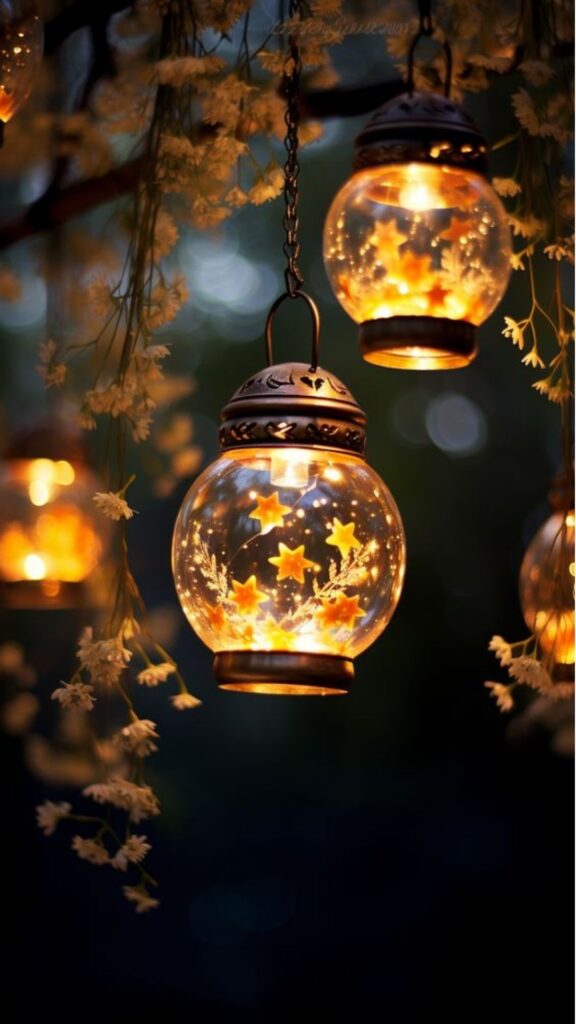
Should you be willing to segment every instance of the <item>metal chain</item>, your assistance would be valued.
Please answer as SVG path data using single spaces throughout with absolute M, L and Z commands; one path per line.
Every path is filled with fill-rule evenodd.
M 419 8 L 419 18 L 420 22 L 419 27 L 419 31 L 422 35 L 431 36 L 434 30 L 432 21 L 431 10 L 431 0 L 419 0 L 418 6 Z
M 283 251 L 287 261 L 285 276 L 286 289 L 291 297 L 296 297 L 303 284 L 303 277 L 297 263 L 300 253 L 298 207 L 299 198 L 298 183 L 299 168 L 298 157 L 299 140 L 298 135 L 299 119 L 298 98 L 302 64 L 299 47 L 295 37 L 291 36 L 289 42 L 289 51 L 284 79 L 284 92 L 286 99 L 285 121 L 287 129 L 284 141 L 287 157 L 284 167 L 284 193 L 285 211 L 283 221 L 285 236 Z M 301 12 L 300 0 L 291 0 L 289 11 L 290 18 Z

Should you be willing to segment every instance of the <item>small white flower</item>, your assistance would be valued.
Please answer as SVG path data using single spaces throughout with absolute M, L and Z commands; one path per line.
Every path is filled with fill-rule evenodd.
M 95 703 L 95 699 L 92 695 L 94 691 L 92 686 L 80 682 L 76 683 L 64 683 L 52 693 L 51 698 L 59 701 L 62 707 L 70 711 L 76 712 L 91 711 Z
M 158 749 L 153 740 L 160 738 L 156 730 L 156 723 L 150 720 L 138 719 L 122 729 L 115 739 L 120 746 L 139 757 L 144 757 L 154 752 Z
M 518 682 L 540 691 L 548 691 L 553 685 L 549 674 L 541 663 L 534 658 L 524 655 L 513 659 L 508 666 L 509 675 Z
M 72 809 L 71 804 L 66 802 L 55 803 L 50 801 L 45 801 L 43 804 L 36 807 L 37 824 L 44 832 L 46 836 L 52 835 L 55 831 L 57 825 L 63 818 L 67 817 Z
M 94 642 L 92 627 L 87 627 L 81 636 L 78 648 L 78 658 L 82 666 L 90 675 L 91 683 L 110 685 L 117 682 L 132 656 L 131 652 L 122 646 L 120 638 L 114 638 Z
M 150 687 L 156 686 L 160 682 L 164 682 L 170 674 L 175 672 L 175 666 L 167 662 L 163 662 L 155 665 L 151 665 L 137 674 L 137 680 L 140 684 Z
M 496 635 L 491 638 L 488 649 L 493 652 L 501 665 L 508 665 L 512 660 L 512 650 L 511 645 L 500 636 Z
M 83 795 L 90 797 L 97 803 L 102 804 L 108 803 L 120 809 L 127 810 L 131 821 L 137 823 L 146 818 L 157 815 L 160 811 L 158 799 L 152 789 L 146 785 L 139 785 L 117 776 L 112 776 L 107 782 L 92 784 L 83 789 Z
M 504 712 L 513 709 L 514 703 L 510 687 L 502 683 L 489 681 L 484 683 L 485 687 L 490 690 L 491 694 L 495 699 L 498 707 Z
M 131 835 L 117 852 L 111 862 L 113 867 L 126 872 L 129 863 L 137 864 L 143 861 L 150 850 L 151 846 L 147 841 L 147 837 L 143 836 Z
M 123 518 L 128 519 L 132 518 L 135 512 L 128 504 L 119 492 L 95 492 L 93 499 L 99 510 L 110 519 L 117 521 Z
M 506 178 L 494 177 L 492 180 L 492 185 L 497 194 L 504 197 L 514 197 L 522 191 L 521 185 L 512 178 Z
M 102 844 L 96 840 L 89 838 L 84 838 L 77 835 L 72 838 L 72 847 L 78 855 L 79 858 L 87 861 L 92 864 L 99 866 L 110 862 L 110 858 L 108 852 Z
M 135 909 L 137 913 L 142 913 L 159 906 L 159 900 L 152 898 L 146 890 L 140 886 L 134 887 L 128 886 L 124 886 L 123 891 L 128 901 L 135 903 Z
M 178 710 L 192 709 L 201 705 L 201 701 L 189 693 L 180 693 L 170 698 L 172 705 Z

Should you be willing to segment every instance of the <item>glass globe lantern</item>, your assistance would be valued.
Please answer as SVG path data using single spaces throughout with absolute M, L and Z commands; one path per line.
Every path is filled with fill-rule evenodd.
M 101 523 L 92 497 L 99 483 L 86 464 L 81 446 L 76 438 L 57 429 L 41 427 L 19 436 L 5 453 L 0 469 L 0 589 L 3 603 L 12 608 L 58 608 L 75 606 L 85 600 L 87 580 L 96 569 L 106 546 L 107 526 Z
M 381 107 L 356 139 L 355 172 L 336 196 L 327 215 L 324 233 L 324 260 L 330 283 L 342 307 L 360 326 L 361 352 L 367 361 L 383 366 L 405 369 L 449 369 L 467 366 L 476 355 L 476 329 L 498 305 L 506 290 L 510 273 L 510 232 L 503 206 L 486 178 L 486 140 L 462 108 L 445 96 L 414 91 L 395 98 Z
M 43 26 L 32 0 L 0 0 L 0 122 L 7 123 L 24 103 L 28 97 L 41 64 L 43 49 Z
M 405 539 L 399 512 L 388 488 L 364 460 L 365 417 L 346 386 L 323 369 L 299 362 L 270 366 L 241 386 L 222 412 L 219 458 L 193 484 L 184 500 L 175 525 L 172 560 L 176 588 L 183 610 L 194 631 L 215 652 L 214 673 L 222 689 L 267 694 L 316 695 L 342 694 L 349 690 L 354 674 L 353 659 L 376 639 L 389 622 L 400 596 L 405 568 Z
M 537 635 L 539 646 L 552 666 L 573 666 L 575 659 L 575 624 L 574 591 L 575 558 L 574 547 L 576 521 L 574 511 L 556 510 L 536 533 L 527 549 L 521 566 L 519 583 L 521 608 L 528 628 Z

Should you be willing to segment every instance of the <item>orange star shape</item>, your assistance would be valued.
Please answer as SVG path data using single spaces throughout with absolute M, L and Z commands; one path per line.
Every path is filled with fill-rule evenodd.
M 353 522 L 343 525 L 338 518 L 334 518 L 332 526 L 332 532 L 326 539 L 327 544 L 338 547 L 341 555 L 346 558 L 352 548 L 359 548 L 362 546 L 360 541 L 356 537 L 354 533 L 356 524 Z
M 393 219 L 389 221 L 375 223 L 374 230 L 368 240 L 371 245 L 377 248 L 379 256 L 384 263 L 397 256 L 397 248 L 408 240 L 408 235 L 402 234 L 397 228 L 397 221 Z
M 270 563 L 278 568 L 277 579 L 279 581 L 288 578 L 292 578 L 301 583 L 305 582 L 304 570 L 314 568 L 314 562 L 313 562 L 304 557 L 305 546 L 302 545 L 292 550 L 280 541 L 278 546 L 279 554 L 268 559 Z
M 225 617 L 223 609 L 221 605 L 213 606 L 207 605 L 206 610 L 207 617 L 211 627 L 215 630 L 218 631 L 223 629 L 225 625 Z
M 427 283 L 431 276 L 432 271 L 431 264 L 431 259 L 429 255 L 424 255 L 420 256 L 410 251 L 407 251 L 399 255 L 398 276 L 402 278 L 406 283 L 420 288 Z
M 283 517 L 287 515 L 291 512 L 291 508 L 280 503 L 277 491 L 268 496 L 257 496 L 257 507 L 249 514 L 249 518 L 260 519 L 262 533 L 267 532 L 273 528 L 279 526 L 283 526 Z
M 450 293 L 450 289 L 445 289 L 438 283 L 426 291 L 426 296 L 429 302 L 430 306 L 437 307 L 444 307 L 445 297 Z
M 229 599 L 236 604 L 237 609 L 240 613 L 249 615 L 257 613 L 259 605 L 269 600 L 269 595 L 257 589 L 257 584 L 256 575 L 251 575 L 244 584 L 236 580 L 232 580 L 233 592 L 229 594 Z
M 266 642 L 276 651 L 288 651 L 293 650 L 296 638 L 292 631 L 284 629 L 269 613 L 262 626 L 263 634 Z
M 451 242 L 458 242 L 465 235 L 471 232 L 476 226 L 475 221 L 468 219 L 461 219 L 457 217 L 451 217 L 448 227 L 441 232 L 438 237 L 443 240 Z
M 343 592 L 339 592 L 333 599 L 322 599 L 322 607 L 317 613 L 317 619 L 325 629 L 344 627 L 350 629 L 354 628 L 356 619 L 362 617 L 366 614 L 359 609 L 359 594 L 348 598 Z

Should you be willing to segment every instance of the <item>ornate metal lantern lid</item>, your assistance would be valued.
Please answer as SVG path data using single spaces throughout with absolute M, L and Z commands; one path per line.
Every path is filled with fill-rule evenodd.
M 220 444 L 222 450 L 247 447 L 303 447 L 337 451 L 363 457 L 365 448 L 365 431 L 366 417 L 346 385 L 326 370 L 303 363 L 290 362 L 269 366 L 246 381 L 233 395 L 221 413 Z
M 428 92 L 406 92 L 384 104 L 365 125 L 356 140 L 354 166 L 355 170 L 386 164 L 416 161 L 448 165 L 470 170 L 483 175 L 487 172 L 487 143 L 480 130 L 461 106 L 446 96 Z

